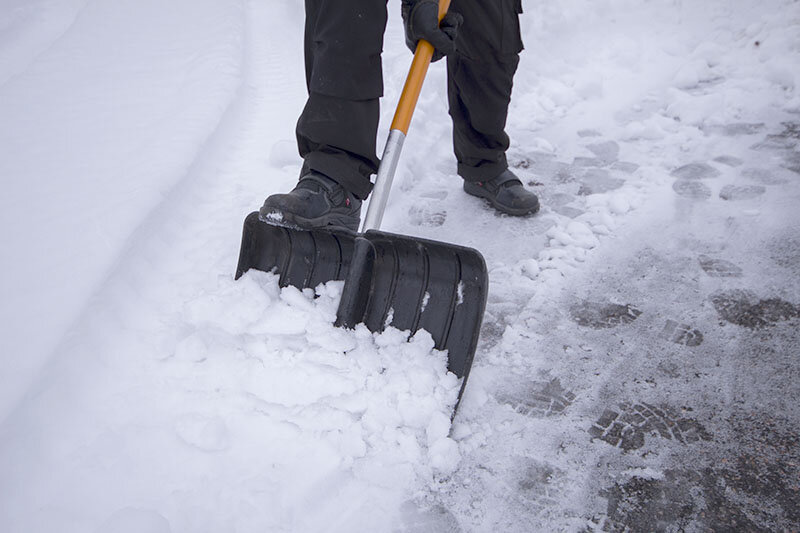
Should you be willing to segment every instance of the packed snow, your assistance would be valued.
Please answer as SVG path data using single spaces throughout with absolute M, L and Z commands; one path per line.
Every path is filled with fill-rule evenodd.
M 342 284 L 334 281 L 305 291 L 280 287 L 274 274 L 252 271 L 233 281 L 242 221 L 267 195 L 293 187 L 301 162 L 291 139 L 305 96 L 302 44 L 303 2 L 294 0 L 0 0 L 0 302 L 0 532 L 515 531 L 790 529 L 798 527 L 797 454 L 800 291 L 800 95 L 800 3 L 793 1 L 572 0 L 525 4 L 522 53 L 508 124 L 511 168 L 541 197 L 542 211 L 529 220 L 500 216 L 461 190 L 451 149 L 444 62 L 432 65 L 404 150 L 383 226 L 388 231 L 472 246 L 486 257 L 490 278 L 489 300 L 474 367 L 456 418 L 449 420 L 460 386 L 427 332 L 345 330 L 332 326 Z M 379 142 L 381 146 L 411 58 L 404 46 L 398 1 L 392 0 L 384 53 L 385 93 Z

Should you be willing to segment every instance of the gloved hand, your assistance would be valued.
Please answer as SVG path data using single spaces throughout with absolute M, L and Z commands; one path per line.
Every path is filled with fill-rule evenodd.
M 406 43 L 409 49 L 414 52 L 420 39 L 424 39 L 434 46 L 433 62 L 437 61 L 443 57 L 452 53 L 456 50 L 455 40 L 459 26 L 464 21 L 459 13 L 447 13 L 439 24 L 438 19 L 438 3 L 434 0 L 402 0 L 402 15 L 405 27 Z

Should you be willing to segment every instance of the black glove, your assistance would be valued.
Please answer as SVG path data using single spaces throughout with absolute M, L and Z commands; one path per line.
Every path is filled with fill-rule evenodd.
M 403 0 L 402 7 L 402 14 L 405 27 L 406 43 L 409 49 L 414 52 L 420 39 L 424 39 L 434 46 L 433 62 L 437 61 L 443 57 L 452 53 L 456 50 L 455 40 L 459 26 L 464 21 L 459 13 L 447 13 L 439 24 L 438 19 L 438 3 L 434 0 Z

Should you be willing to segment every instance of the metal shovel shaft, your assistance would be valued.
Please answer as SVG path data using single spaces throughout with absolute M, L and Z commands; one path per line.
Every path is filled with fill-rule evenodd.
M 381 224 L 397 167 L 406 135 L 400 130 L 392 129 L 389 134 L 385 147 L 367 211 L 361 230 L 362 233 L 372 229 L 379 229 Z
M 381 224 L 402 149 L 410 124 L 435 48 L 425 40 L 419 40 L 414 56 L 393 120 L 376 178 L 375 184 L 364 221 L 361 228 L 361 232 L 379 229 Z M 440 22 L 449 8 L 450 0 L 440 0 L 438 17 Z

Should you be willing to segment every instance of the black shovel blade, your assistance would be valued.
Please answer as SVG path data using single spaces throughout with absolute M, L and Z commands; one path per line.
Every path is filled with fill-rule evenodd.
M 236 279 L 249 269 L 277 273 L 281 287 L 290 285 L 303 289 L 333 280 L 346 280 L 335 325 L 352 328 L 362 322 L 374 333 L 391 326 L 414 333 L 422 328 L 431 334 L 437 349 L 448 351 L 448 369 L 463 380 L 462 391 L 472 364 L 488 295 L 488 276 L 484 259 L 477 250 L 452 244 L 377 231 L 369 231 L 359 237 L 354 233 L 298 230 L 270 225 L 260 221 L 257 213 L 251 213 L 245 221 Z
M 389 325 L 413 333 L 423 328 L 431 334 L 437 349 L 448 351 L 448 369 L 466 381 L 473 360 L 485 308 L 488 291 L 488 275 L 484 259 L 477 250 L 452 244 L 377 231 L 369 231 L 355 240 L 354 254 L 344 288 L 337 316 L 337 325 L 352 327 L 362 322 L 372 331 L 380 331 Z
M 319 231 L 304 231 L 270 225 L 259 220 L 257 212 L 252 212 L 245 220 L 238 264 L 236 274 L 236 280 L 250 269 L 277 273 L 281 287 L 294 286 L 300 289 L 313 288 L 320 284 L 333 280 L 343 280 L 348 272 L 353 249 L 354 233 Z

